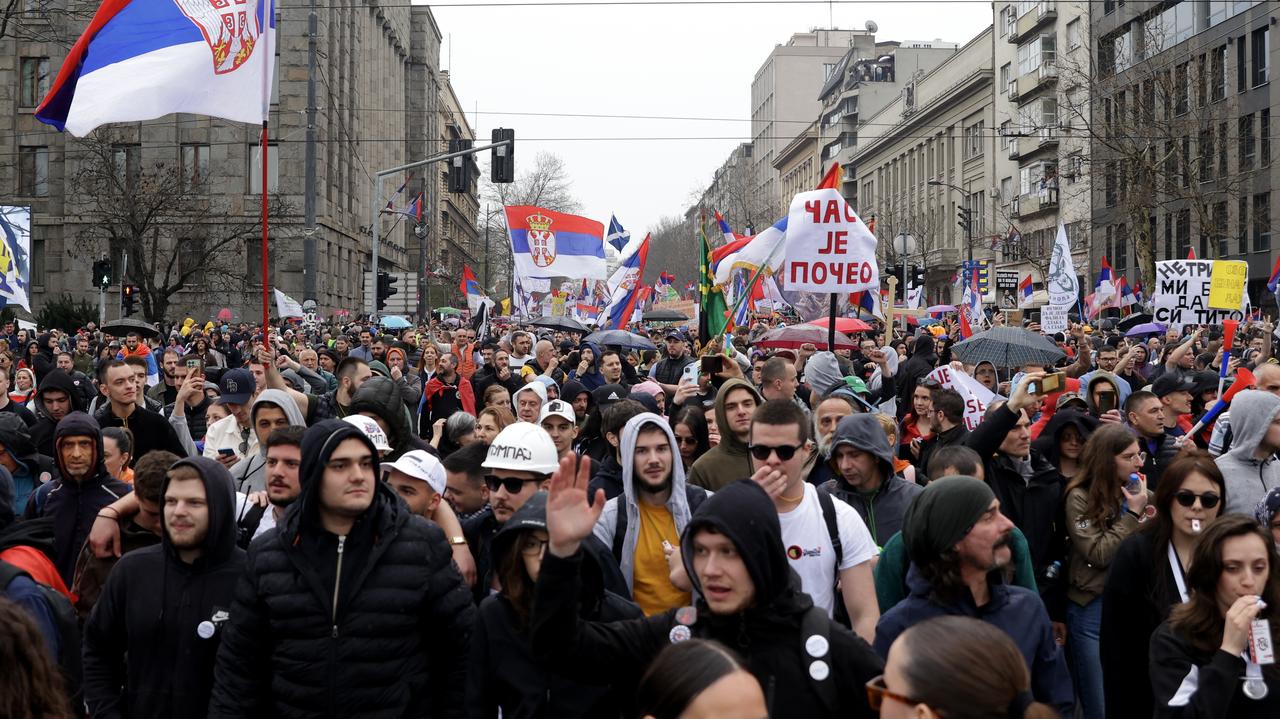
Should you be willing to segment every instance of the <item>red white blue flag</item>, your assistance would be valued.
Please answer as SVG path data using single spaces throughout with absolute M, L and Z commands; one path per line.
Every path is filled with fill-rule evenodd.
M 601 223 L 582 217 L 556 212 L 533 206 L 510 206 L 504 208 L 517 276 L 528 278 L 547 278 L 562 277 L 604 279 L 607 275 L 603 238 L 605 229 Z

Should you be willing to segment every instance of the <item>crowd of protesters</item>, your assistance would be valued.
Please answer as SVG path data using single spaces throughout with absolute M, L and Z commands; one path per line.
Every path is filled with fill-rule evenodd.
M 80 327 L 0 332 L 0 717 L 722 717 L 1280 717 L 1280 674 L 1269 647 L 1280 618 L 1280 365 L 1271 360 L 1273 326 L 1246 322 L 1229 348 L 1217 326 L 1127 336 L 1110 321 L 1047 336 L 1061 358 L 1006 365 L 968 355 L 951 323 L 867 332 L 851 348 L 777 347 L 764 333 L 791 320 L 770 314 L 717 339 L 677 325 L 634 325 L 625 345 L 598 344 L 582 332 L 496 318 L 484 326 L 440 318 L 392 334 L 372 324 L 252 327 L 184 322 L 165 333 Z M 990 397 L 938 379 L 940 367 L 983 386 Z M 1230 386 L 1228 411 L 1197 424 Z

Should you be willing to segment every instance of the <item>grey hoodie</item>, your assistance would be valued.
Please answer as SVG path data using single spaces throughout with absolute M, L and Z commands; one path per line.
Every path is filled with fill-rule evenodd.
M 863 519 L 878 547 L 883 547 L 888 540 L 901 529 L 903 517 L 907 508 L 923 488 L 896 475 L 893 462 L 893 452 L 881 423 L 874 414 L 862 413 L 842 417 L 834 431 L 827 457 L 833 478 L 823 485 L 829 493 L 853 507 Z M 837 448 L 842 445 L 848 445 L 873 455 L 880 466 L 883 482 L 876 491 L 862 492 L 846 483 L 832 459 Z
M 624 427 L 621 434 L 621 455 L 624 459 L 622 476 L 623 494 L 608 501 L 592 532 L 607 547 L 613 546 L 618 511 L 625 511 L 627 515 L 626 533 L 623 540 L 620 567 L 629 591 L 634 591 L 634 564 L 641 519 L 634 483 L 634 456 L 637 439 L 642 427 L 650 425 L 662 428 L 672 449 L 671 492 L 666 506 L 674 521 L 678 535 L 682 534 L 691 517 L 691 511 L 688 503 L 684 470 L 679 458 L 679 445 L 667 420 L 654 413 L 645 412 L 631 418 Z
M 265 490 L 265 471 L 267 447 L 265 441 L 259 441 L 257 454 L 247 456 L 232 466 L 230 471 L 235 489 L 239 492 L 246 493 Z M 283 410 L 291 426 L 305 427 L 306 423 L 295 401 L 287 392 L 277 389 L 265 389 L 258 396 L 251 408 L 251 427 L 255 427 L 258 410 L 265 404 L 274 406 Z
M 1273 454 L 1262 460 L 1255 459 L 1254 453 L 1264 438 L 1272 422 L 1280 413 L 1280 397 L 1258 390 L 1245 390 L 1236 395 L 1231 403 L 1232 450 L 1214 460 L 1225 477 L 1226 512 L 1251 514 L 1256 506 L 1270 490 L 1280 485 L 1280 463 Z

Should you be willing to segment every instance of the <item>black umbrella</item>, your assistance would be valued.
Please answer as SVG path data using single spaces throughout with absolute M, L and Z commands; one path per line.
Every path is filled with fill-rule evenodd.
M 643 321 L 664 322 L 677 322 L 686 321 L 690 318 L 679 311 L 667 309 L 658 309 L 647 312 L 643 316 Z
M 1039 363 L 1052 366 L 1066 354 L 1045 336 L 1022 328 L 997 327 L 990 330 L 976 334 L 952 346 L 952 353 L 967 364 L 977 364 L 983 361 L 990 361 L 997 367 L 1009 368 L 1020 367 L 1029 363 Z
M 1117 323 L 1116 328 L 1120 332 L 1125 332 L 1134 327 L 1140 325 L 1154 322 L 1154 317 L 1149 313 L 1132 314 L 1122 319 Z
M 102 324 L 101 330 L 114 336 L 123 336 L 133 332 L 144 338 L 159 337 L 159 331 L 152 325 L 140 320 L 129 318 L 122 318 Z
M 587 332 L 587 328 L 579 322 L 569 317 L 564 317 L 552 316 L 550 317 L 540 317 L 528 323 L 534 326 L 578 332 L 583 333 Z
M 646 350 L 657 350 L 656 345 L 649 339 L 641 335 L 623 330 L 605 330 L 595 332 L 587 336 L 584 341 L 603 346 L 619 346 L 625 349 Z

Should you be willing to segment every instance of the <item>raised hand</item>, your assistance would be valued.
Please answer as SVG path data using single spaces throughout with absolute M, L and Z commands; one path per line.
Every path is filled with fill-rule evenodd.
M 590 481 L 590 469 L 588 461 L 578 464 L 575 455 L 561 458 L 559 467 L 552 477 L 546 511 L 549 540 L 548 552 L 558 557 L 565 558 L 576 554 L 582 541 L 589 537 L 604 508 L 605 496 L 603 489 L 597 489 L 593 502 L 588 503 L 588 488 Z

